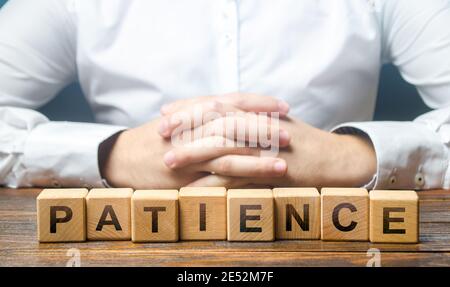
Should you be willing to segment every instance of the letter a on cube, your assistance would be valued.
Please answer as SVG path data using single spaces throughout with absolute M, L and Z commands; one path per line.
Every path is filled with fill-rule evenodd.
M 111 188 L 109 189 L 92 189 L 89 193 L 86 199 L 87 207 L 87 236 L 89 240 L 131 240 L 131 198 L 134 190 L 127 188 Z
M 41 242 L 80 242 L 86 240 L 86 231 L 85 216 L 86 206 L 85 199 L 88 193 L 88 189 L 46 189 L 41 192 L 37 198 L 37 214 L 38 240 Z
M 370 192 L 370 241 L 378 243 L 417 243 L 419 239 L 419 200 L 416 191 L 400 190 L 374 190 Z

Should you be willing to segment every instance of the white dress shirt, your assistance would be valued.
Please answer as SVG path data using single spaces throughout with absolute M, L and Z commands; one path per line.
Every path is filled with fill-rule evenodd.
M 350 0 L 340 1 L 318 0 L 96 0 L 11 0 L 0 10 L 0 184 L 10 186 L 102 186 L 97 157 L 99 144 L 117 131 L 142 124 L 158 116 L 161 105 L 178 99 L 235 92 L 245 92 L 275 96 L 291 104 L 291 115 L 317 127 L 343 133 L 364 132 L 373 142 L 378 162 L 377 174 L 370 186 L 377 188 L 409 188 L 422 189 L 450 187 L 449 153 L 450 129 L 450 2 L 446 0 Z M 373 122 L 380 68 L 387 61 L 396 65 L 405 79 L 416 86 L 425 102 L 435 110 L 411 122 Z M 65 86 L 75 80 L 79 81 L 98 123 L 53 122 L 34 110 L 49 101 Z

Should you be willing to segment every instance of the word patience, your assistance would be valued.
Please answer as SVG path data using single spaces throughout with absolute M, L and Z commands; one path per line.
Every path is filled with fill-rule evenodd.
M 135 242 L 173 242 L 183 240 L 267 241 L 293 239 L 341 241 L 358 241 L 412 243 L 418 242 L 419 234 L 419 200 L 415 191 L 373 190 L 369 193 L 365 188 L 322 188 L 320 193 L 316 188 L 237 189 L 185 187 L 179 190 L 93 189 L 89 191 L 85 189 L 44 189 L 37 199 L 38 238 L 40 242 L 76 242 L 90 240 L 131 240 Z

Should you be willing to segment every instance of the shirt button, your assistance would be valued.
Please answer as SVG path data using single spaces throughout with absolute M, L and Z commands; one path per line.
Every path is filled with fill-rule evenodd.
M 418 187 L 423 187 L 425 183 L 424 175 L 421 173 L 417 173 L 415 177 L 415 185 Z
M 397 181 L 397 180 L 396 176 L 391 176 L 389 179 L 389 183 L 392 185 L 394 185 Z

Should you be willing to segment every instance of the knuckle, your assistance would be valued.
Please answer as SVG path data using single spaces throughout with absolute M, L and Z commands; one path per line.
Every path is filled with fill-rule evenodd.
M 263 160 L 261 160 L 256 169 L 258 174 L 258 175 L 265 176 L 269 176 L 273 174 L 273 164 L 275 164 L 271 161 Z
M 227 97 L 234 100 L 238 99 L 242 97 L 242 93 L 237 92 L 233 92 L 226 95 L 226 97 Z
M 220 118 L 216 119 L 211 122 L 210 121 L 211 128 L 215 129 L 216 130 L 222 130 L 226 123 L 226 118 Z
M 188 152 L 184 152 L 181 158 L 183 163 L 185 163 L 193 161 L 194 157 L 194 155 L 193 154 Z
M 216 135 L 215 133 L 214 140 L 216 145 L 215 146 L 216 148 L 221 149 L 229 147 L 232 142 L 225 137 L 221 134 L 217 133 Z
M 221 136 L 221 133 L 217 126 L 214 122 L 207 122 L 205 125 L 200 128 L 202 132 L 202 136 L 205 137 L 216 137 Z
M 201 101 L 207 101 L 215 98 L 213 97 L 215 96 L 210 95 L 206 95 L 204 96 L 200 96 L 198 99 Z
M 232 93 L 231 93 L 225 96 L 229 99 L 231 104 L 235 106 L 239 106 L 245 99 L 246 96 L 244 94 L 238 92 Z
M 233 149 L 229 151 L 240 155 L 251 155 L 252 152 L 250 148 L 245 147 L 241 147 L 235 146 L 237 147 L 233 147 Z
M 190 153 L 181 151 L 176 151 L 175 154 L 176 161 L 175 162 L 177 166 L 184 164 L 192 159 L 192 155 Z
M 210 136 L 213 137 L 214 137 L 218 136 L 217 131 L 216 129 L 211 129 L 209 133 Z
M 243 107 L 247 106 L 247 99 L 246 99 L 242 97 L 236 97 L 234 101 L 236 106 L 239 107 Z
M 257 170 L 257 174 L 261 176 L 267 176 L 271 175 L 271 166 L 270 164 L 266 162 L 263 162 L 259 164 Z
M 228 157 L 224 157 L 219 163 L 219 168 L 220 172 L 225 173 L 229 173 L 232 169 L 232 160 Z
M 211 111 L 220 112 L 223 110 L 223 105 L 220 101 L 216 100 L 213 100 L 208 103 L 209 108 Z
M 215 101 L 208 102 L 205 106 L 205 110 L 203 116 L 203 121 L 206 122 L 214 121 L 215 120 L 222 117 L 225 113 L 223 105 L 221 102 L 215 100 Z

